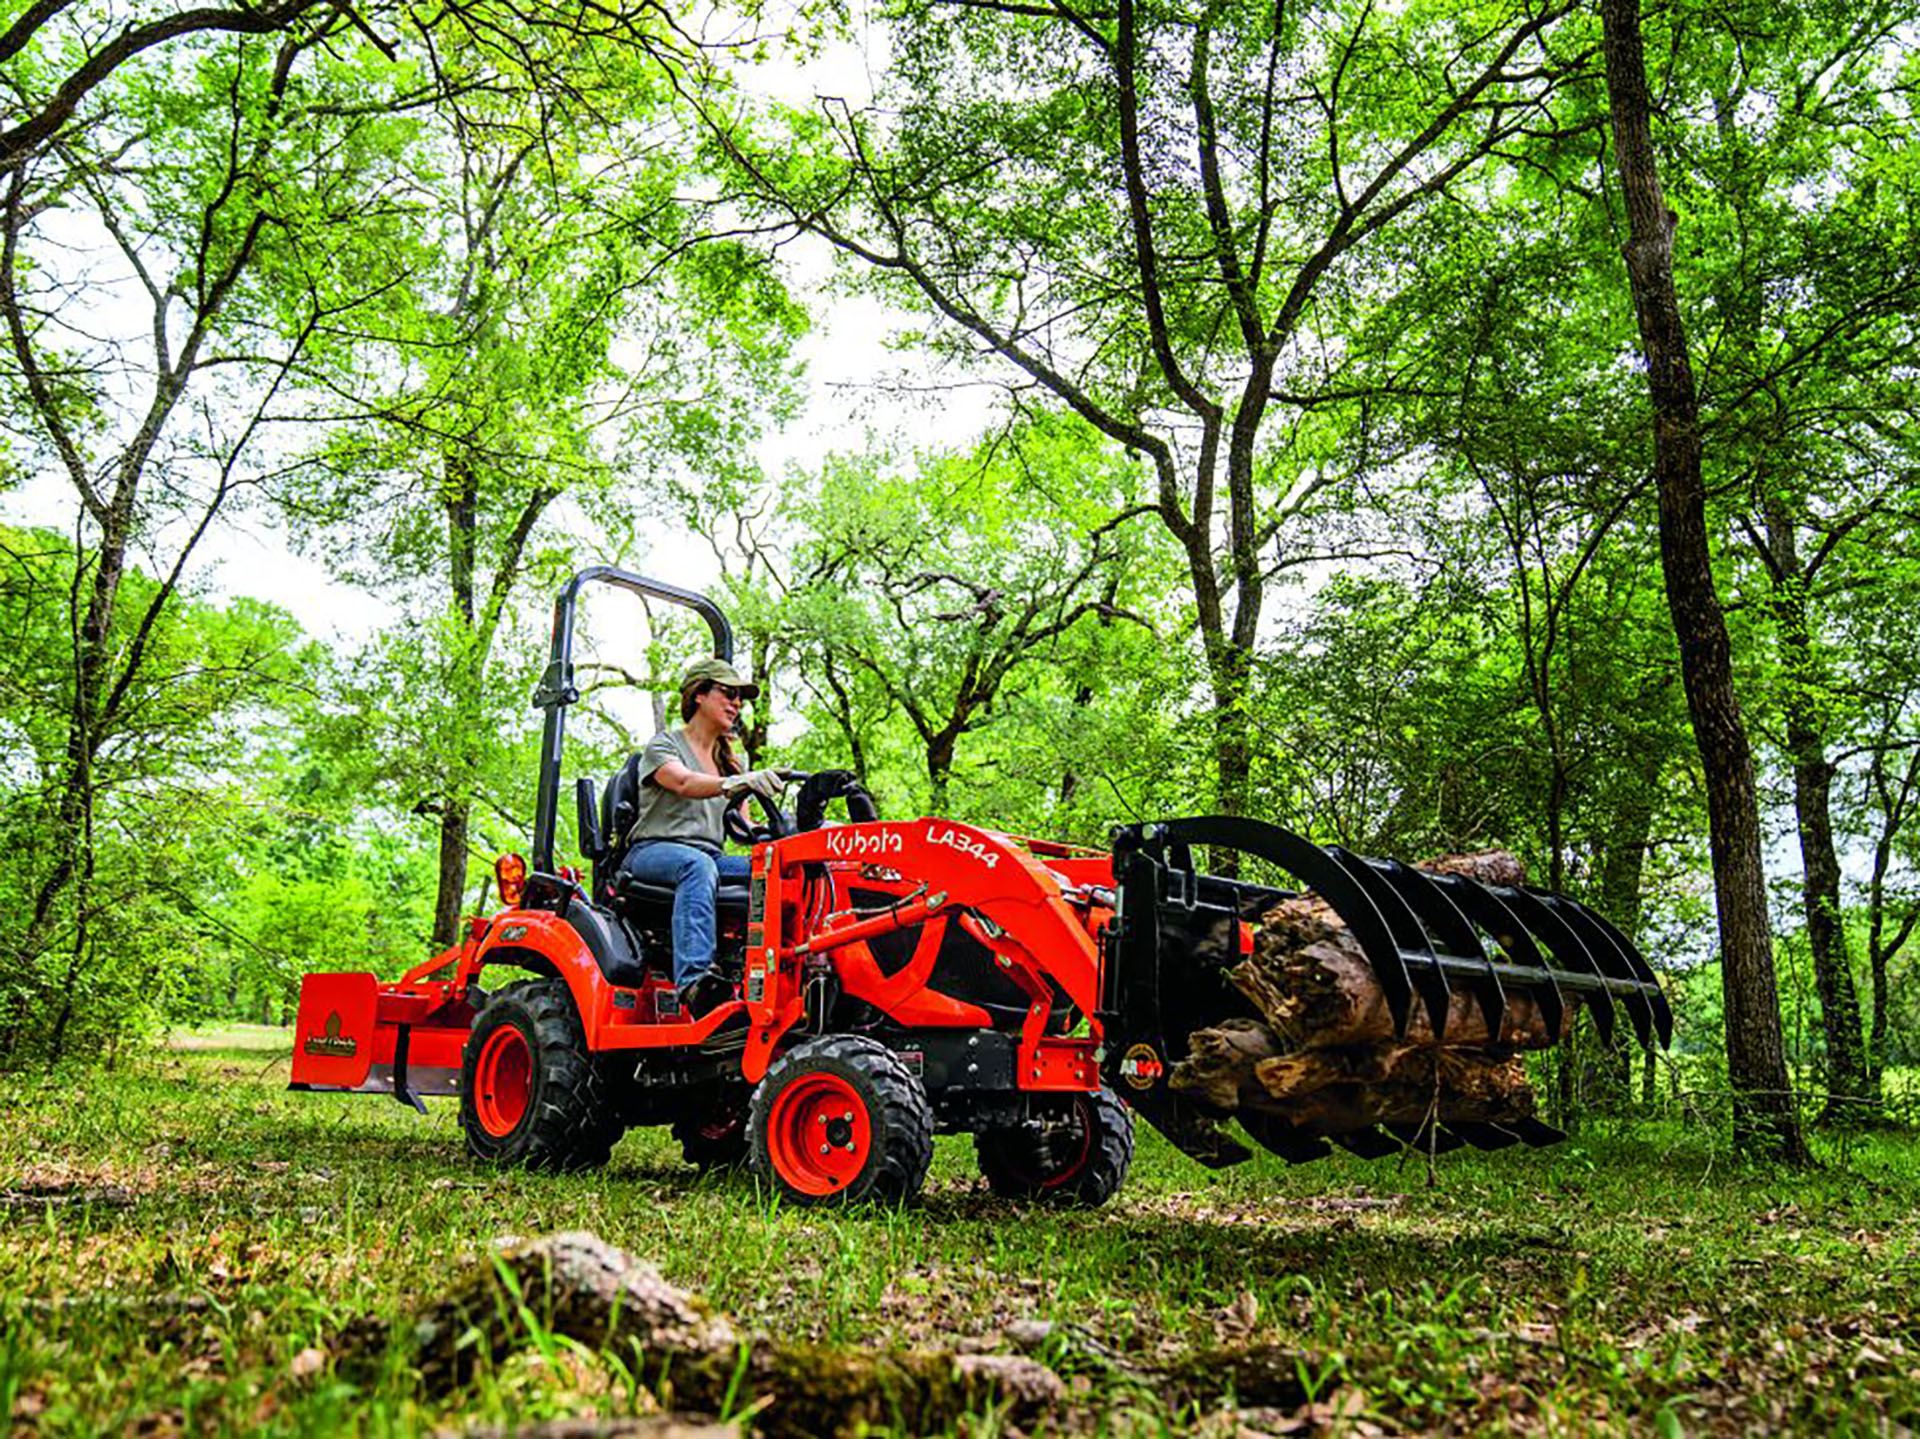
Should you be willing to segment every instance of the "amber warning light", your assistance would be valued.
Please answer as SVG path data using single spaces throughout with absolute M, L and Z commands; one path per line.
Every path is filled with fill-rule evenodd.
M 526 860 L 516 852 L 501 855 L 494 866 L 498 891 L 502 903 L 509 907 L 517 907 L 523 898 L 528 870 Z

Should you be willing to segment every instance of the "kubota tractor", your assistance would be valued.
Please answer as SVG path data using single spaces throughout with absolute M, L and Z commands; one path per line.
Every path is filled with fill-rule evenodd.
M 577 574 L 555 601 L 550 664 L 534 699 L 545 712 L 530 867 L 513 855 L 498 864 L 500 912 L 469 920 L 463 941 L 388 983 L 369 973 L 310 973 L 303 982 L 293 1053 L 293 1088 L 389 1094 L 424 1111 L 420 1096 L 457 1094 L 467 1144 L 480 1159 L 554 1170 L 600 1166 L 628 1126 L 668 1124 L 694 1166 L 751 1163 L 792 1202 L 909 1199 L 924 1182 L 936 1132 L 971 1132 L 984 1178 L 1002 1196 L 1098 1205 L 1118 1189 L 1131 1162 L 1136 1111 L 1209 1166 L 1248 1157 L 1217 1125 L 1227 1112 L 1169 1084 L 1193 1032 L 1254 1011 L 1227 974 L 1249 951 L 1252 922 L 1292 892 L 1201 873 L 1195 847 L 1234 848 L 1287 872 L 1332 909 L 1360 944 L 1396 1028 L 1443 1032 L 1456 992 L 1470 997 L 1496 1037 L 1510 1002 L 1546 1014 L 1557 1037 L 1569 1003 L 1583 1000 L 1607 1029 L 1618 1005 L 1645 1041 L 1671 1028 L 1664 997 L 1642 958 L 1600 919 L 1564 898 L 1358 858 L 1249 819 L 1199 818 L 1120 828 L 1107 853 L 1010 835 L 937 817 L 885 822 L 851 774 L 831 770 L 804 779 L 791 816 L 762 801 L 728 811 L 729 835 L 753 848 L 749 883 L 719 890 L 720 959 L 740 995 L 697 1018 L 681 1011 L 670 977 L 671 892 L 619 873 L 636 794 L 633 760 L 604 786 L 576 781 L 580 874 L 554 863 L 566 712 L 578 698 L 571 659 L 577 598 L 589 582 L 691 607 L 709 625 L 716 654 L 732 659 L 727 619 L 707 598 L 603 566 Z M 1559 1137 L 1543 1125 L 1428 1124 L 1423 1133 L 1306 1133 L 1266 1114 L 1241 1116 L 1254 1140 L 1296 1162 L 1327 1152 L 1327 1140 L 1364 1155 L 1397 1150 L 1407 1138 L 1491 1146 Z

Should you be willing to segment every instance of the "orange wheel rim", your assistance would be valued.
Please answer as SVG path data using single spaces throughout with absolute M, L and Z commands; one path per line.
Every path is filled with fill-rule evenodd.
M 796 1191 L 811 1196 L 826 1196 L 844 1191 L 865 1169 L 872 1147 L 872 1124 L 866 1104 L 852 1084 L 838 1075 L 819 1073 L 802 1076 L 786 1086 L 773 1101 L 768 1120 L 768 1155 L 778 1175 Z
M 480 1053 L 475 1070 L 475 1111 L 484 1130 L 495 1138 L 505 1138 L 519 1126 L 530 1104 L 532 1067 L 531 1052 L 524 1036 L 518 1028 L 507 1024 L 488 1037 Z

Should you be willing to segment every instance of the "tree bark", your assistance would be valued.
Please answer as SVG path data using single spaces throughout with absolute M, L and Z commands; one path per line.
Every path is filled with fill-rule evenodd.
M 951 773 L 956 751 L 957 734 L 945 728 L 927 741 L 925 759 L 930 788 L 929 800 L 930 812 L 935 815 L 947 814 L 949 804 Z
M 1803 905 L 1825 1043 L 1828 1099 L 1824 1116 L 1829 1121 L 1863 1117 L 1878 1105 L 1877 1085 L 1867 1069 L 1860 1009 L 1841 912 L 1841 870 L 1833 837 L 1830 797 L 1835 768 L 1828 758 L 1812 688 L 1816 665 L 1807 609 L 1808 574 L 1800 559 L 1792 519 L 1776 501 L 1768 500 L 1765 511 L 1767 542 L 1772 555 L 1772 607 L 1778 626 L 1786 673 L 1785 716 L 1787 747 L 1793 770 L 1796 824 L 1803 867 Z
M 1641 911 L 1641 885 L 1659 785 L 1658 754 L 1650 746 L 1639 758 L 1655 763 L 1635 765 L 1635 773 L 1612 817 L 1601 862 L 1597 896 L 1600 909 L 1628 939 L 1637 942 Z M 1581 1081 L 1602 1106 L 1625 1106 L 1631 1097 L 1632 1068 L 1630 1046 L 1618 1031 L 1611 1044 L 1604 1043 L 1591 1025 L 1583 1026 L 1575 1048 L 1583 1062 Z
M 444 472 L 449 548 L 452 617 L 459 628 L 461 653 L 454 655 L 448 669 L 458 693 L 451 697 L 460 719 L 456 723 L 452 772 L 448 775 L 440 806 L 438 877 L 432 946 L 441 950 L 456 943 L 465 894 L 472 788 L 475 768 L 467 728 L 478 717 L 477 687 L 484 682 L 484 658 L 475 642 L 475 584 L 478 513 L 478 478 L 468 457 L 457 453 L 447 456 Z
M 1899 776 L 1890 775 L 1887 750 L 1876 750 L 1870 763 L 1869 780 L 1880 819 L 1868 892 L 1868 953 L 1873 1010 L 1867 1053 L 1868 1068 L 1877 1093 L 1881 1085 L 1888 1043 L 1890 998 L 1889 971 L 1892 960 L 1908 942 L 1920 920 L 1920 905 L 1908 904 L 1899 915 L 1892 915 L 1886 880 L 1894 859 L 1894 844 L 1910 815 L 1916 794 L 1920 789 L 1920 748 L 1910 751 Z
M 1638 0 L 1601 0 L 1610 119 L 1629 228 L 1624 256 L 1647 368 L 1654 420 L 1654 469 L 1658 489 L 1662 564 L 1692 722 L 1704 772 L 1721 949 L 1728 1063 L 1735 1141 L 1741 1152 L 1798 1164 L 1808 1159 L 1790 1091 L 1785 1061 L 1751 749 L 1733 682 L 1730 643 L 1711 568 L 1697 396 L 1673 280 L 1672 241 L 1676 219 L 1664 201 L 1651 136 L 1652 101 L 1646 80 Z

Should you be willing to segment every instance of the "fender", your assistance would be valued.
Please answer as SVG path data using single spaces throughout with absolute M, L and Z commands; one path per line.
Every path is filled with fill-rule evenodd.
M 548 962 L 570 990 L 590 1048 L 599 1048 L 599 1033 L 611 1006 L 612 989 L 578 932 L 562 918 L 548 911 L 511 909 L 496 916 L 470 958 L 462 966 L 463 978 L 477 975 L 487 964 L 524 966 L 518 956 L 528 953 Z

